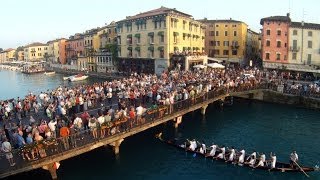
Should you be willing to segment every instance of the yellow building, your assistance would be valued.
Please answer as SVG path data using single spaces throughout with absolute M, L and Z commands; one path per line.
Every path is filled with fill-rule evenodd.
M 16 60 L 20 61 L 23 61 L 24 59 L 24 51 L 18 51 L 18 59 Z
M 195 64 L 207 64 L 207 56 L 203 56 L 204 45 L 205 25 L 200 22 L 194 20 L 191 15 L 169 8 L 163 7 L 153 10 L 138 14 L 133 16 L 129 16 L 125 19 L 117 22 L 118 40 L 119 70 L 126 72 L 137 72 L 154 73 L 159 74 L 165 70 L 174 68 L 179 62 L 182 68 L 187 69 Z M 191 56 L 196 57 L 189 61 L 185 58 L 181 62 L 172 58 L 175 54 L 185 56 Z
M 7 60 L 10 61 L 15 61 L 16 59 L 15 55 L 16 51 L 15 49 L 10 49 L 12 48 L 6 50 L 7 52 Z
M 205 46 L 205 50 L 208 54 L 208 56 L 223 61 L 230 63 L 231 62 L 236 63 L 240 63 L 244 60 L 246 52 L 246 47 L 247 31 L 248 27 L 246 23 L 230 19 L 231 20 L 210 20 L 204 19 L 200 21 L 207 25 L 206 31 Z
M 27 46 L 24 47 L 24 61 L 35 61 L 39 62 L 42 61 L 46 61 L 46 58 L 45 58 L 48 52 L 48 46 L 47 44 L 43 44 L 38 42 L 27 45 Z

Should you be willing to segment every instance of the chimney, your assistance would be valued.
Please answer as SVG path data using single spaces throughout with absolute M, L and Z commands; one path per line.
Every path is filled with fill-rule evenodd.
M 290 17 L 290 13 L 287 13 L 287 17 Z

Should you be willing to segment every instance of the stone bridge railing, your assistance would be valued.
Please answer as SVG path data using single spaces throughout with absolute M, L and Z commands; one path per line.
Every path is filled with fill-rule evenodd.
M 163 120 L 163 118 L 169 117 L 176 113 L 183 112 L 187 109 L 197 105 L 206 103 L 209 104 L 215 98 L 228 96 L 231 93 L 247 93 L 251 90 L 266 89 L 267 87 L 265 83 L 258 86 L 229 90 L 221 89 L 200 94 L 194 98 L 190 98 L 186 100 L 180 101 L 168 106 L 160 106 L 154 109 L 150 109 L 142 116 L 142 120 L 138 124 L 134 123 L 131 128 L 130 120 L 125 121 L 121 120 L 115 121 L 108 127 L 101 127 L 97 129 L 98 133 L 98 138 L 93 138 L 92 130 L 86 130 L 77 132 L 66 138 L 59 138 L 38 143 L 33 144 L 23 148 L 24 149 L 15 149 L 11 151 L 16 166 L 10 166 L 5 153 L 0 153 L 0 178 L 42 167 L 39 165 L 57 156 L 61 156 L 69 152 L 74 152 L 85 146 L 90 146 L 108 139 L 113 139 L 120 134 L 129 133 L 133 129 L 155 122 Z M 107 135 L 103 137 L 100 136 L 100 132 L 101 128 L 105 128 Z M 25 154 L 31 157 L 33 152 L 35 155 L 36 159 L 31 160 L 27 160 Z M 82 152 L 74 154 L 80 154 L 86 152 L 103 145 L 103 144 Z M 66 142 L 68 146 L 65 145 Z

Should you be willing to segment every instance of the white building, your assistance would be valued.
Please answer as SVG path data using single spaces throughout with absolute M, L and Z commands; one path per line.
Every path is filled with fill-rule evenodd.
M 96 61 L 95 61 L 97 65 L 97 72 L 102 73 L 110 73 L 115 71 L 116 70 L 114 65 L 113 63 L 112 54 L 108 52 L 97 52 L 96 54 L 95 52 L 95 57 Z
M 288 59 L 290 64 L 311 65 L 315 65 L 320 66 L 320 24 L 309 23 L 299 22 L 291 22 L 291 24 L 289 30 L 289 54 Z

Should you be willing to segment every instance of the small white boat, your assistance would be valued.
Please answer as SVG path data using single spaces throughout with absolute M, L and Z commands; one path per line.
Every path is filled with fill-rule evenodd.
M 63 77 L 63 80 L 67 80 L 72 82 L 75 81 L 79 81 L 87 79 L 89 76 L 84 75 L 80 74 L 76 75 L 67 77 Z
M 52 72 L 45 72 L 44 75 L 54 75 L 55 73 L 55 71 L 50 71 Z

